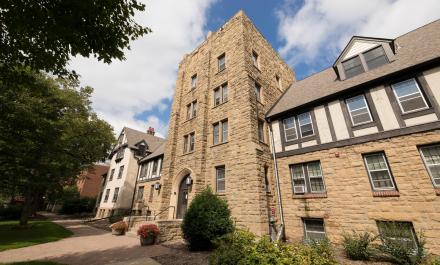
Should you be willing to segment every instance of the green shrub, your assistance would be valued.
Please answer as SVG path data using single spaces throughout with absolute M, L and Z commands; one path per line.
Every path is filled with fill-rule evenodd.
M 429 265 L 440 265 L 440 258 L 433 258 L 429 263 Z
M 368 232 L 364 232 L 363 234 L 353 231 L 351 234 L 345 233 L 343 235 L 343 246 L 346 254 L 349 259 L 356 260 L 370 260 L 374 254 L 374 250 L 370 243 L 374 242 L 378 237 Z
M 84 198 L 76 197 L 72 197 L 74 198 L 69 198 L 65 200 L 62 204 L 62 208 L 61 208 L 60 212 L 64 214 L 71 214 L 88 213 L 92 212 L 94 208 L 96 202 L 96 198 L 92 198 L 82 197 Z
M 213 240 L 218 238 L 233 231 L 233 224 L 226 201 L 213 194 L 212 190 L 208 187 L 198 194 L 195 197 L 191 203 L 185 215 L 182 225 L 183 238 L 187 241 L 191 250 L 205 250 L 213 248 Z
M 0 206 L 0 220 L 17 220 L 20 218 L 22 209 L 24 207 L 21 205 L 7 205 L 6 207 L 2 206 Z
M 317 241 L 313 241 L 307 244 L 301 243 L 297 243 L 288 245 L 283 243 L 275 244 L 269 241 L 268 237 L 262 237 L 258 242 L 253 234 L 245 231 L 238 230 L 233 233 L 221 238 L 217 243 L 219 247 L 210 255 L 210 265 L 249 265 L 260 264 L 283 265 L 288 265 L 292 264 L 299 265 L 332 265 L 337 264 L 334 258 L 333 250 L 328 240 Z

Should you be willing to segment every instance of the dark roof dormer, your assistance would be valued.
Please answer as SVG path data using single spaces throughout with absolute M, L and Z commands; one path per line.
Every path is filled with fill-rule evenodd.
M 374 69 L 389 63 L 394 60 L 394 43 L 392 39 L 374 38 L 369 37 L 353 36 L 341 53 L 333 65 L 335 71 L 340 80 L 344 80 L 355 76 Z

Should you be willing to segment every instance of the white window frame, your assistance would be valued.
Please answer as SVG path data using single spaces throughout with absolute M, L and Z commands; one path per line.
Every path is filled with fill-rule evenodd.
M 440 188 L 440 185 L 436 185 L 435 179 L 439 179 L 440 179 L 440 177 L 438 178 L 434 178 L 434 177 L 431 171 L 430 166 L 439 166 L 440 164 L 428 164 L 428 162 L 426 160 L 425 155 L 423 151 L 424 148 L 431 147 L 439 146 L 440 148 L 440 144 L 432 144 L 434 145 L 429 145 L 420 147 L 420 152 L 426 168 L 427 168 L 428 174 L 429 174 L 433 184 L 435 188 Z
M 303 218 L 303 222 L 304 228 L 305 238 L 307 239 L 311 239 L 308 236 L 309 229 L 308 231 L 306 221 L 309 220 L 322 220 L 323 226 L 323 228 L 324 232 L 320 231 L 318 231 L 310 230 L 311 233 L 322 234 L 323 234 L 325 239 L 326 235 L 325 222 L 323 218 Z
M 301 138 L 305 138 L 310 137 L 315 135 L 313 123 L 313 121 L 310 111 L 306 112 L 305 112 L 298 115 L 297 116 L 299 128 L 300 133 L 301 137 Z M 309 115 L 310 119 L 310 123 L 312 127 L 312 130 L 313 134 L 309 135 L 304 137 L 302 134 L 301 125 L 302 127 L 299 117 L 300 116 L 304 114 L 306 114 L 307 113 Z M 308 124 L 303 124 L 306 125 Z
M 125 169 L 125 165 L 121 165 L 119 168 L 119 170 L 118 174 L 117 179 L 122 179 L 122 174 L 123 174 Z
M 287 142 L 294 141 L 298 139 L 298 132 L 296 126 L 296 120 L 295 116 L 294 116 L 287 118 L 283 119 L 283 123 L 284 133 L 285 141 Z M 294 129 L 296 137 L 294 138 L 296 139 L 288 140 L 287 137 L 286 130 L 290 130 L 290 129 Z M 288 128 L 286 129 L 286 125 L 285 120 L 289 119 L 292 118 L 293 120 L 293 126 L 292 128 Z
M 119 197 L 119 193 L 120 189 L 119 187 L 115 187 L 114 192 L 112 199 L 112 203 L 116 203 Z
M 197 83 L 198 79 L 197 81 L 198 77 L 197 74 L 194 74 L 191 78 L 191 89 L 195 89 L 197 87 Z
M 307 176 L 309 180 L 310 186 L 310 193 L 325 193 L 326 191 L 326 187 L 325 183 L 322 169 L 320 160 L 315 162 L 310 162 L 306 163 L 307 169 Z M 322 182 L 324 189 L 323 191 L 312 191 L 312 187 L 310 179 L 312 178 L 313 178 L 317 179 L 319 178 L 323 181 Z M 310 172 L 309 167 L 310 163 L 311 165 L 313 163 L 318 163 L 321 174 L 320 176 L 315 176 L 311 177 L 309 173 Z
M 365 124 L 372 122 L 373 122 L 373 120 L 370 109 L 368 103 L 364 94 L 360 94 L 362 95 L 355 96 L 347 99 L 345 101 L 351 120 L 353 126 L 355 126 Z M 366 108 L 368 112 L 370 120 L 368 121 L 363 122 L 355 124 L 353 118 L 352 112 L 363 109 Z M 360 108 L 356 109 L 350 109 L 349 104 L 348 102 L 353 99 L 361 96 L 365 104 L 365 107 Z
M 226 169 L 225 165 L 220 165 L 222 166 L 217 166 L 215 167 L 216 185 L 216 193 L 224 193 L 226 190 Z M 220 169 L 223 169 L 223 178 L 219 180 L 223 180 L 224 184 L 224 188 L 223 190 L 219 190 L 219 186 L 218 184 L 219 182 L 218 173 Z
M 389 168 L 388 162 L 384 153 L 372 153 L 370 154 L 364 155 L 364 160 L 365 164 L 370 180 L 373 190 L 374 191 L 385 191 L 396 190 L 396 187 L 394 182 L 394 178 Z M 376 188 L 370 172 L 373 172 L 384 171 L 385 169 L 375 170 L 370 170 L 368 164 L 367 157 L 371 156 L 375 156 L 377 155 L 380 154 L 383 158 L 385 162 L 386 167 L 386 172 L 387 171 L 391 181 L 392 185 L 392 187 L 382 188 Z
M 322 169 L 321 162 L 322 161 L 313 161 L 309 162 L 306 162 L 297 164 L 293 164 L 288 167 L 290 167 L 290 171 L 292 184 L 293 193 L 295 194 L 294 189 L 295 191 L 294 187 L 299 185 L 295 185 L 294 181 L 295 179 L 297 180 L 302 179 L 304 182 L 304 193 L 309 193 L 319 194 L 326 193 L 326 187 Z M 323 191 L 312 191 L 312 189 L 310 179 L 312 178 L 316 179 L 320 178 L 322 181 L 323 187 L 324 187 Z M 310 177 L 309 170 L 309 165 L 313 163 L 318 163 L 321 174 L 320 176 L 316 176 Z M 302 171 L 302 178 L 294 178 L 293 171 L 293 167 L 296 166 L 300 166 Z M 310 189 L 309 191 L 308 187 L 307 183 L 310 183 Z M 306 177 L 305 167 L 307 167 L 307 175 Z
M 294 184 L 296 183 L 294 181 L 295 179 L 298 180 L 302 179 L 304 182 L 304 193 L 308 193 L 307 189 L 307 185 L 305 173 L 304 168 L 304 164 L 295 164 L 290 166 L 290 171 L 292 183 L 293 192 L 295 195 L 295 186 L 299 186 Z M 302 178 L 294 178 L 293 169 L 294 166 L 300 166 L 302 171 Z
M 425 96 L 422 92 L 416 79 L 414 78 L 410 78 L 391 85 L 392 90 L 401 110 L 402 114 L 405 114 L 419 111 L 427 109 L 429 109 L 429 105 L 427 103 Z M 400 98 L 398 96 L 395 90 L 394 86 L 401 83 L 409 81 L 409 80 L 413 80 L 417 88 L 418 92 L 422 98 L 425 104 L 425 107 L 405 112 L 401 104 Z M 416 93 L 411 93 L 411 94 L 404 95 L 407 96 L 418 94 Z
M 224 52 L 222 55 L 221 53 L 221 55 L 217 57 L 218 63 L 218 72 L 220 72 L 226 69 L 226 56 Z M 220 63 L 222 58 L 223 58 L 223 62 L 224 60 L 223 64 Z

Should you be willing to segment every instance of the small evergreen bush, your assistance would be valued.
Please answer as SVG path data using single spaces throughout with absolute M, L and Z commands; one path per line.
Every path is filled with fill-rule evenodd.
M 349 259 L 356 260 L 369 260 L 373 257 L 374 253 L 374 249 L 371 245 L 378 237 L 368 232 L 360 233 L 356 233 L 354 230 L 351 234 L 345 233 L 343 235 L 343 246 L 346 254 Z
M 211 189 L 208 187 L 195 196 L 188 209 L 183 220 L 182 227 L 183 238 L 188 242 L 190 250 L 205 250 L 213 248 L 213 240 L 214 240 L 233 231 L 233 222 L 230 215 L 230 211 L 225 200 L 221 199 L 213 193 Z

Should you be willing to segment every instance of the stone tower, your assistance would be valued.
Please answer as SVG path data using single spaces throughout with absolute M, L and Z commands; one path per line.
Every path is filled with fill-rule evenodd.
M 241 10 L 216 32 L 208 34 L 207 39 L 190 54 L 185 55 L 179 66 L 176 88 L 171 112 L 168 136 L 161 180 L 162 186 L 157 204 L 164 213 L 162 218 L 181 218 L 195 194 L 208 185 L 220 196 L 226 199 L 238 226 L 247 228 L 259 235 L 267 234 L 269 230 L 268 219 L 276 197 L 273 179 L 273 166 L 270 149 L 268 127 L 264 120 L 264 115 L 273 104 L 295 79 L 294 73 L 280 57 L 243 12 Z

